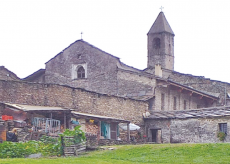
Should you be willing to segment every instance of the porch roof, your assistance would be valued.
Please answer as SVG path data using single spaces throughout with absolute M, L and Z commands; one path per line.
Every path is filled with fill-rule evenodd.
M 111 117 L 106 116 L 98 115 L 91 114 L 78 112 L 74 111 L 71 111 L 71 113 L 75 116 L 83 118 L 94 119 L 108 121 L 110 121 L 124 123 L 130 123 L 130 121 L 122 119 Z
M 6 103 L 2 103 L 5 104 L 7 106 L 12 107 L 16 109 L 21 110 L 26 112 L 33 111 L 69 111 L 70 109 L 60 107 L 56 107 L 42 106 L 36 106 L 28 105 L 16 104 Z
M 179 119 L 196 118 L 210 118 L 217 117 L 230 116 L 230 106 L 223 106 L 221 107 L 216 107 L 206 108 L 194 110 L 190 110 L 172 111 L 152 111 L 150 115 L 151 116 L 149 116 L 143 119 Z

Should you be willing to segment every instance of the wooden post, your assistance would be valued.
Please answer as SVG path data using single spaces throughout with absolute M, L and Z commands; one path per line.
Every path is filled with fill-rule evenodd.
M 66 128 L 66 113 L 64 111 L 64 131 Z
M 98 134 L 99 133 L 97 136 L 97 139 L 100 140 L 101 134 L 101 121 L 99 121 L 98 125 L 99 123 L 98 127 L 99 126 L 98 132 L 99 130 Z
M 129 124 L 131 123 L 127 123 L 127 141 L 130 141 L 130 131 Z
M 5 107 L 5 105 L 4 104 L 0 104 L 0 121 L 2 118 L 2 113 Z

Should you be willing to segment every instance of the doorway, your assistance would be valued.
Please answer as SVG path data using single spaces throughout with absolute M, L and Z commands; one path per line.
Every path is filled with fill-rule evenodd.
M 161 129 L 151 129 L 152 138 L 152 142 L 159 143 L 161 143 Z

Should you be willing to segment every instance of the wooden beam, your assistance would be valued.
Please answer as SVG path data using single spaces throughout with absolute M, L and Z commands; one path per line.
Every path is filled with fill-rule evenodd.
M 183 90 L 183 88 L 179 88 L 178 91 L 179 92 L 181 93 Z

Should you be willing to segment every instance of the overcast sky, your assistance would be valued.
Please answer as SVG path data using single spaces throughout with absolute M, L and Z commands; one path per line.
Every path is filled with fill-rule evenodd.
M 0 19 L 1 23 L 0 28 L 0 65 L 4 66 L 22 78 L 26 77 L 41 68 L 45 68 L 45 63 L 73 42 L 81 38 L 81 32 L 83 32 L 83 40 L 111 54 L 120 58 L 122 62 L 139 69 L 144 69 L 147 65 L 147 33 L 154 22 L 160 11 L 159 7 L 164 6 L 163 11 L 171 27 L 175 34 L 174 42 L 175 50 L 175 71 L 183 73 L 190 74 L 227 82 L 230 82 L 230 60 L 230 1 L 226 0 L 122 0 L 20 0 L 0 0 Z

